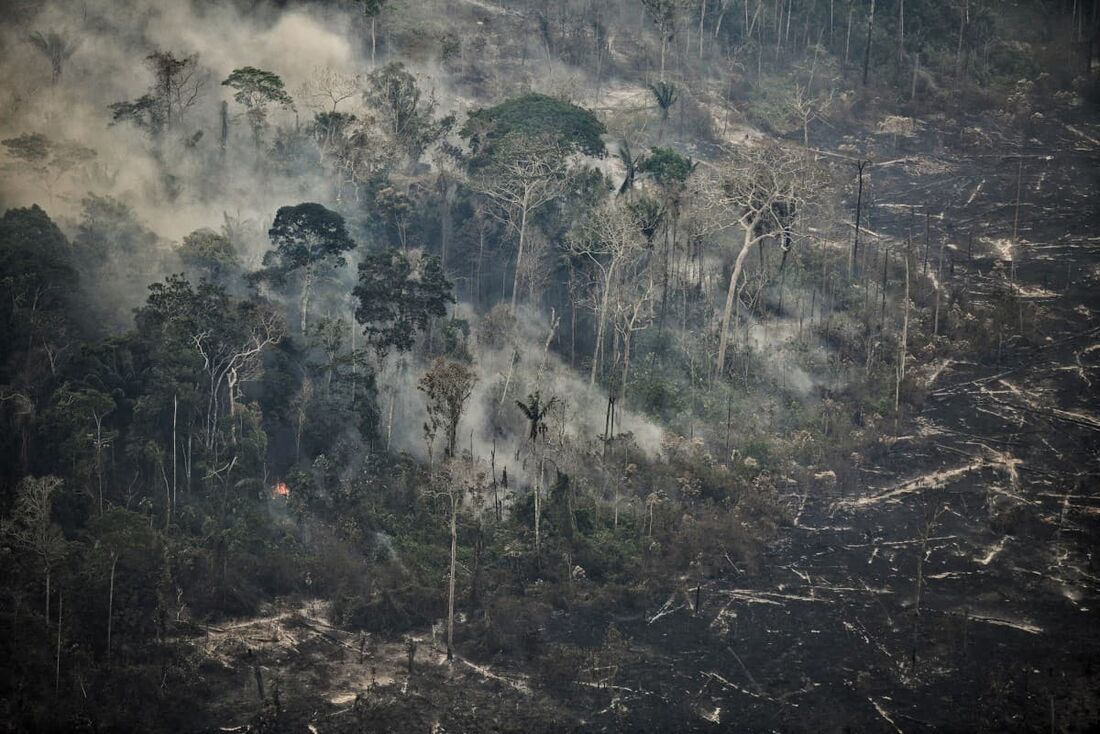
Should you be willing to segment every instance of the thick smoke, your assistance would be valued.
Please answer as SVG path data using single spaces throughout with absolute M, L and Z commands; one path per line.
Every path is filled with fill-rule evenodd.
M 204 5 L 200 10 L 190 3 L 54 2 L 4 28 L 0 72 L 13 83 L 4 85 L 0 133 L 5 138 L 38 132 L 57 142 L 68 141 L 93 149 L 96 159 L 61 176 L 51 196 L 44 193 L 33 172 L 9 158 L 0 191 L 0 204 L 6 207 L 39 203 L 56 218 L 69 221 L 78 213 L 81 199 L 90 191 L 119 198 L 132 206 L 145 224 L 170 242 L 201 226 L 220 227 L 224 214 L 262 226 L 279 206 L 306 197 L 323 201 L 331 199 L 328 184 L 312 170 L 263 170 L 258 167 L 249 132 L 229 89 L 219 84 L 236 67 L 251 65 L 278 73 L 291 91 L 300 88 L 316 68 L 328 66 L 349 71 L 363 66 L 355 44 L 343 34 L 351 23 L 344 14 L 322 17 L 300 11 L 267 12 L 261 7 L 246 16 L 227 5 Z M 156 51 L 169 51 L 180 57 L 197 54 L 203 83 L 197 102 L 159 141 L 152 141 L 130 123 L 111 124 L 110 103 L 139 98 L 154 82 L 144 58 Z M 29 39 L 34 32 L 55 33 L 76 47 L 53 82 L 48 58 Z M 296 111 L 272 110 L 272 128 L 300 126 L 310 114 L 301 103 Z M 219 150 L 221 101 L 230 103 L 230 142 L 224 154 Z
M 180 268 L 172 245 L 198 228 L 232 228 L 245 268 L 255 269 L 269 246 L 265 232 L 279 206 L 313 200 L 343 210 L 332 185 L 315 160 L 290 157 L 276 166 L 258 156 L 242 109 L 221 82 L 235 67 L 254 66 L 280 74 L 295 101 L 295 110 L 271 109 L 266 144 L 270 146 L 282 130 L 302 129 L 322 105 L 307 92 L 322 71 L 352 78 L 370 72 L 370 43 L 363 20 L 353 9 L 312 6 L 287 9 L 258 4 L 246 12 L 231 4 L 143 0 L 74 2 L 52 0 L 17 15 L 0 30 L 0 71 L 8 81 L 0 91 L 0 139 L 38 132 L 57 142 L 72 142 L 94 150 L 95 159 L 67 171 L 45 188 L 38 173 L 0 149 L 0 209 L 39 203 L 72 235 L 81 215 L 82 201 L 90 192 L 124 201 L 157 237 L 159 271 L 146 280 L 117 278 L 101 299 L 117 301 L 115 313 L 126 314 L 145 299 L 147 283 Z M 548 327 L 544 316 L 521 311 L 514 341 L 493 347 L 471 341 L 479 378 L 460 431 L 462 447 L 484 460 L 496 446 L 498 457 L 514 453 L 523 439 L 522 421 L 514 402 L 537 390 L 562 401 L 565 409 L 550 418 L 565 425 L 565 434 L 580 441 L 596 438 L 604 432 L 607 397 L 544 348 Z M 144 95 L 155 81 L 145 59 L 156 50 L 197 57 L 204 85 L 196 103 L 173 128 L 155 141 L 128 122 L 111 125 L 110 104 Z M 427 458 L 422 432 L 423 401 L 415 386 L 424 366 L 408 365 L 381 381 L 394 387 L 378 397 L 385 431 L 392 400 L 394 417 L 390 447 Z M 493 71 L 477 102 L 527 88 L 583 99 L 591 84 L 584 72 L 557 63 L 535 63 L 537 47 L 532 46 L 529 65 Z M 784 385 L 807 396 L 818 383 L 790 354 L 792 321 L 748 328 L 748 343 L 782 374 Z M 411 65 L 443 113 L 466 110 L 475 104 L 470 93 L 446 82 L 447 73 L 422 61 Z M 650 420 L 619 407 L 616 432 L 629 432 L 643 449 L 659 452 L 664 432 Z M 55 33 L 74 49 L 55 80 L 48 57 L 29 40 L 35 32 Z M 466 10 L 504 21 L 498 7 L 468 2 Z M 221 147 L 221 104 L 227 101 L 231 119 L 227 146 Z M 339 104 L 341 111 L 363 113 L 363 101 L 358 93 Z M 434 11 L 427 4 L 402 11 L 406 21 Z M 109 262 L 105 270 L 126 274 L 132 262 Z M 614 176 L 621 171 L 611 156 L 598 164 Z M 477 323 L 469 307 L 459 306 L 463 316 Z
M 528 478 L 526 467 L 516 463 L 516 456 L 524 457 L 527 425 L 515 402 L 537 391 L 543 400 L 556 399 L 559 403 L 547 418 L 549 441 L 576 445 L 595 445 L 605 430 L 607 395 L 600 387 L 593 387 L 545 346 L 550 333 L 546 318 L 528 309 L 521 308 L 513 330 L 507 339 L 492 344 L 476 340 L 483 323 L 466 304 L 459 304 L 460 317 L 471 319 L 471 350 L 474 354 L 477 379 L 458 431 L 458 450 L 471 453 L 474 461 L 487 462 L 495 449 L 497 468 L 507 466 L 510 474 Z M 395 391 L 393 447 L 425 460 L 429 457 L 421 428 L 426 418 L 423 396 L 417 389 L 420 372 L 409 368 L 381 381 Z M 629 434 L 639 447 L 655 457 L 660 451 L 666 433 L 660 426 L 639 413 L 616 406 L 615 435 Z M 384 411 L 388 409 L 389 393 L 383 392 L 380 402 Z M 439 456 L 442 444 L 437 437 L 434 455 Z

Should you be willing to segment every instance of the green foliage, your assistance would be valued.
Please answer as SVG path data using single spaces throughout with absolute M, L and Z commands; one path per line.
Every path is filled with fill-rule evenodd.
M 156 611 L 161 601 L 159 591 L 163 549 L 160 538 L 144 515 L 119 507 L 113 507 L 93 518 L 88 525 L 85 574 L 96 589 L 108 589 L 113 574 L 114 611 L 112 618 L 116 643 L 120 635 L 128 646 L 150 638 L 156 633 L 157 618 Z M 106 598 L 94 599 L 97 607 L 105 604 Z
M 4 521 L 0 534 L 6 540 L 34 557 L 40 565 L 42 572 L 47 573 L 63 559 L 68 550 L 68 544 L 60 528 L 53 522 L 52 513 L 55 496 L 62 486 L 62 480 L 54 476 L 26 477 L 18 484 L 14 508 L 10 517 Z
M 648 87 L 661 113 L 662 120 L 667 120 L 672 106 L 679 98 L 677 87 L 674 83 L 665 81 L 659 81 L 648 85 Z
M 354 0 L 356 5 L 362 6 L 364 15 L 370 18 L 374 18 L 378 16 L 386 4 L 387 0 Z
M 415 78 L 400 62 L 392 62 L 370 74 L 365 97 L 379 113 L 383 128 L 407 157 L 410 163 L 416 163 L 427 148 L 447 133 L 454 126 L 454 116 L 448 116 L 437 120 L 433 117 L 437 105 L 433 97 L 425 100 Z
M 59 319 L 65 319 L 65 309 L 72 303 L 72 292 L 77 284 L 77 273 L 68 260 L 69 242 L 42 209 L 35 205 L 26 209 L 9 209 L 0 220 L 0 286 L 8 296 L 0 301 L 0 323 L 4 324 L 5 339 L 0 340 L 0 375 L 4 375 L 10 360 L 20 345 L 25 344 L 28 332 L 46 336 L 42 328 L 53 328 L 53 336 L 61 336 Z M 8 381 L 0 376 L 0 383 Z
M 355 312 L 356 319 L 364 328 L 364 332 L 377 352 L 382 356 L 392 348 L 400 352 L 409 351 L 414 343 L 416 332 L 427 329 L 431 319 L 446 316 L 446 305 L 454 302 L 451 283 L 447 279 L 437 258 L 427 256 L 414 265 L 406 255 L 395 250 L 387 250 L 367 255 L 358 266 L 359 280 L 352 293 L 358 301 Z
M 26 133 L 19 136 L 1 141 L 10 156 L 16 159 L 28 170 L 36 176 L 43 189 L 51 196 L 54 187 L 64 175 L 94 160 L 97 153 L 90 148 L 76 143 L 54 140 L 40 133 Z
M 235 89 L 234 100 L 245 108 L 248 120 L 257 141 L 267 122 L 268 107 L 273 105 L 287 109 L 293 109 L 293 100 L 286 91 L 283 80 L 275 73 L 249 66 L 245 66 L 234 70 L 221 84 Z
M 112 124 L 130 122 L 151 136 L 155 136 L 181 122 L 187 110 L 195 104 L 204 84 L 204 75 L 200 73 L 197 54 L 179 56 L 167 51 L 157 51 L 145 57 L 145 64 L 155 79 L 147 93 L 131 101 L 123 101 L 111 104 L 109 108 L 112 112 Z
M 439 428 L 446 430 L 446 444 L 444 456 L 450 458 L 456 455 L 457 428 L 466 402 L 469 398 L 476 380 L 476 375 L 471 367 L 458 361 L 438 358 L 419 380 L 417 387 L 424 395 L 428 418 L 428 422 L 425 426 L 425 434 L 433 437 Z
M 164 126 L 164 119 L 162 111 L 155 98 L 149 93 L 133 100 L 125 100 L 108 105 L 112 115 L 112 125 L 128 122 L 152 136 L 158 134 Z
M 799 122 L 790 103 L 791 99 L 789 85 L 782 79 L 770 78 L 754 87 L 747 106 L 750 117 L 757 124 L 778 134 L 786 134 L 798 129 Z
M 540 436 L 544 436 L 546 432 L 545 418 L 557 401 L 557 397 L 552 397 L 548 400 L 543 401 L 537 389 L 533 394 L 529 394 L 526 402 L 516 400 L 516 404 L 528 422 L 528 440 L 533 441 L 537 440 Z
M 521 97 L 511 99 L 493 107 L 478 109 L 470 114 L 459 134 L 468 139 L 475 152 L 484 155 L 490 152 L 494 143 L 514 134 L 532 138 L 550 136 L 560 144 L 587 154 L 601 157 L 607 153 L 602 137 L 607 130 L 593 113 L 581 107 L 540 94 L 529 94 Z
M 206 278 L 216 281 L 239 267 L 239 258 L 231 241 L 225 236 L 210 229 L 205 228 L 196 230 L 185 236 L 177 250 L 184 265 L 196 271 Z
M 299 269 L 312 269 L 322 267 L 341 267 L 346 265 L 345 253 L 355 247 L 355 243 L 348 234 L 343 216 L 317 203 L 303 203 L 298 205 L 280 207 L 268 233 L 274 249 L 265 254 L 264 261 L 269 277 L 278 280 Z
M 666 212 L 661 202 L 651 197 L 639 196 L 628 204 L 628 208 L 639 229 L 646 238 L 647 243 L 651 244 L 664 221 Z
M 684 184 L 694 170 L 696 165 L 690 157 L 683 156 L 670 148 L 655 147 L 650 150 L 650 154 L 642 160 L 638 167 L 639 172 L 648 174 L 663 187 L 670 188 L 674 186 Z
M 641 157 L 635 157 L 628 142 L 624 140 L 619 143 L 618 149 L 616 155 L 624 166 L 625 172 L 624 179 L 618 190 L 619 195 L 623 194 L 632 189 L 638 172 L 638 166 L 645 159 Z
M 52 145 L 50 139 L 41 133 L 27 133 L 17 137 L 5 139 L 1 141 L 11 156 L 32 164 L 44 163 L 50 154 Z
M 275 73 L 247 66 L 234 70 L 221 84 L 235 90 L 233 99 L 249 110 L 262 109 L 268 105 L 273 104 L 289 108 L 293 106 L 293 102 L 281 78 Z

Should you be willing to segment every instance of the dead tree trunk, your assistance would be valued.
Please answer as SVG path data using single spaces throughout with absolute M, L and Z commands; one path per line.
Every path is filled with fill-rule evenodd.
M 107 628 L 106 637 L 106 658 L 107 666 L 110 666 L 111 657 L 112 635 L 113 609 L 113 596 L 115 576 L 117 561 L 117 553 L 112 553 L 112 560 L 109 585 L 108 608 Z
M 875 11 L 875 0 L 871 0 L 868 24 L 863 73 L 862 80 L 862 85 L 866 86 L 868 81 L 870 57 L 871 50 Z
M 934 326 L 933 337 L 938 336 L 938 330 L 939 326 L 941 297 L 943 286 L 942 277 L 943 279 L 943 267 L 944 249 L 945 241 L 942 241 L 939 256 L 939 261 L 937 265 L 936 294 L 934 313 Z
M 63 594 L 59 592 L 58 619 L 58 625 L 56 651 L 55 676 L 55 696 L 59 688 L 60 676 L 61 645 L 62 641 L 63 619 Z
M 862 198 L 863 190 L 863 177 L 864 171 L 867 161 L 857 161 L 858 181 L 856 211 L 855 228 L 853 246 L 849 262 L 849 278 L 853 277 L 855 265 L 858 257 L 859 238 L 861 221 Z
M 725 360 L 728 343 L 730 321 L 732 316 L 734 302 L 737 295 L 737 283 L 740 277 L 744 263 L 755 241 L 753 235 L 755 221 L 744 227 L 744 239 L 741 250 L 737 256 L 731 276 L 724 307 L 720 333 L 719 350 L 716 362 L 715 376 L 719 379 L 725 367 Z
M 900 410 L 900 386 L 905 377 L 905 372 L 907 356 L 907 349 L 909 314 L 910 280 L 909 253 L 905 254 L 905 290 L 903 304 L 903 320 L 902 331 L 899 343 L 899 354 L 896 372 L 897 377 L 895 391 L 895 421 Z
M 453 657 L 453 638 L 456 560 L 457 554 L 457 513 L 459 503 L 452 490 L 450 497 L 451 506 L 450 529 L 451 542 L 450 547 L 450 560 L 448 586 L 448 613 L 446 642 L 447 650 L 447 660 L 451 661 Z M 410 659 L 410 673 L 411 671 L 411 657 Z

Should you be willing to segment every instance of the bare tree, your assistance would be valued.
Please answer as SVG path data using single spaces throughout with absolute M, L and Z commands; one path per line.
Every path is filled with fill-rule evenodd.
M 635 216 L 625 204 L 617 199 L 608 202 L 593 211 L 570 237 L 568 247 L 574 255 L 584 258 L 593 268 L 597 284 L 593 306 L 596 316 L 595 343 L 590 374 L 590 386 L 595 383 L 606 333 L 606 328 L 616 290 L 627 264 L 639 258 L 644 254 L 646 241 Z
M 458 524 L 458 516 L 465 500 L 471 493 L 478 498 L 485 485 L 485 474 L 481 466 L 476 465 L 470 461 L 449 462 L 447 470 L 436 477 L 430 495 L 446 498 L 447 502 L 450 540 L 450 549 L 448 579 L 448 596 L 446 638 L 447 661 L 453 660 L 453 640 L 455 609 L 456 587 Z
M 803 145 L 809 148 L 809 136 L 808 131 L 810 123 L 816 120 L 826 113 L 832 104 L 834 94 L 832 90 L 826 95 L 812 95 L 807 87 L 796 85 L 794 89 L 786 98 L 786 103 L 791 113 L 798 121 L 803 133 Z
M 868 81 L 871 50 L 876 4 L 875 0 L 871 0 L 868 18 L 867 37 L 864 52 L 864 65 L 862 77 L 862 85 L 866 86 Z
M 925 488 L 921 494 L 921 514 L 919 530 L 919 546 L 916 569 L 914 598 L 913 602 L 914 616 L 913 638 L 911 652 L 911 664 L 915 670 L 917 662 L 921 612 L 921 604 L 924 581 L 924 564 L 929 553 L 928 545 L 935 528 L 941 517 L 949 508 L 937 490 L 932 488 Z
M 634 333 L 649 328 L 653 323 L 656 316 L 655 301 L 655 285 L 652 277 L 639 274 L 635 277 L 628 278 L 624 288 L 620 289 L 613 308 L 613 322 L 621 343 L 622 355 L 622 370 L 619 382 L 619 401 L 625 401 L 630 371 L 633 337 Z
M 430 369 L 422 376 L 417 388 L 424 394 L 428 418 L 423 427 L 430 454 L 435 435 L 441 427 L 445 432 L 447 443 L 445 450 L 446 470 L 437 480 L 442 489 L 435 494 L 446 496 L 449 502 L 450 560 L 448 579 L 447 657 L 451 661 L 453 654 L 453 636 L 457 547 L 457 517 L 465 493 L 473 485 L 482 486 L 484 475 L 474 472 L 471 464 L 458 465 L 454 460 L 456 455 L 457 430 L 465 405 L 471 394 L 476 378 L 473 368 L 460 362 L 437 358 Z
M 153 73 L 155 81 L 152 91 L 161 108 L 165 127 L 169 129 L 182 122 L 188 110 L 195 105 L 209 77 L 198 65 L 198 55 L 177 56 L 171 52 L 156 52 L 146 57 L 146 63 Z
M 336 113 L 340 104 L 345 101 L 360 96 L 363 85 L 363 79 L 361 75 L 354 75 L 343 72 L 329 65 L 315 67 L 310 79 L 303 85 L 302 92 L 299 96 L 316 109 L 323 109 L 331 113 Z
M 667 50 L 675 35 L 677 14 L 681 4 L 680 0 L 641 0 L 641 4 L 649 15 L 656 28 L 660 38 L 660 57 L 659 78 L 662 83 L 665 79 L 665 73 Z
M 546 401 L 542 400 L 540 393 L 536 391 L 528 396 L 527 402 L 515 401 L 528 422 L 528 444 L 533 454 L 536 476 L 533 491 L 535 542 L 536 559 L 541 559 L 541 497 L 545 459 L 545 439 L 547 432 L 545 420 L 550 411 L 558 401 L 555 396 Z
M 67 543 L 61 530 L 51 519 L 54 497 L 62 485 L 62 480 L 52 476 L 40 477 L 27 477 L 20 482 L 12 515 L 0 527 L 2 534 L 18 547 L 37 558 L 41 566 L 45 585 L 45 622 L 48 627 L 50 620 L 51 575 L 54 568 L 63 558 L 66 552 Z
M 475 189 L 491 202 L 490 212 L 517 233 L 518 240 L 515 271 L 510 306 L 515 310 L 523 264 L 523 259 L 531 216 L 563 193 L 567 184 L 568 164 L 566 152 L 556 141 L 548 138 L 526 139 L 510 135 L 495 145 L 493 160 L 472 182 Z
M 715 367 L 717 375 L 724 371 L 730 324 L 735 300 L 739 295 L 738 285 L 746 259 L 752 247 L 770 238 L 778 239 L 785 249 L 791 246 L 790 230 L 792 219 L 803 204 L 804 192 L 811 185 L 808 174 L 813 171 L 803 156 L 791 154 L 776 146 L 761 146 L 736 152 L 723 168 L 716 182 L 704 186 L 704 194 L 708 193 L 712 229 L 720 231 L 731 227 L 740 230 L 742 236 L 740 248 L 734 262 L 721 319 L 718 354 Z
M 220 419 L 226 414 L 236 416 L 241 386 L 260 375 L 263 351 L 283 338 L 285 328 L 279 313 L 270 304 L 252 300 L 233 304 L 224 289 L 204 281 L 195 289 L 183 276 L 175 275 L 151 286 L 147 304 L 139 313 L 139 317 L 170 331 L 183 348 L 191 348 L 201 361 L 206 380 L 207 403 L 204 432 L 205 449 L 212 451 L 218 443 Z

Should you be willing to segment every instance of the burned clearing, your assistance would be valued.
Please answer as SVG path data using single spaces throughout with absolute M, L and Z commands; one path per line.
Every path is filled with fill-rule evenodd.
M 27 0 L 0 21 L 0 325 L 0 731 L 252 732 L 1086 732 L 1100 727 L 1100 465 L 1100 4 L 914 0 L 673 0 L 200 2 Z

